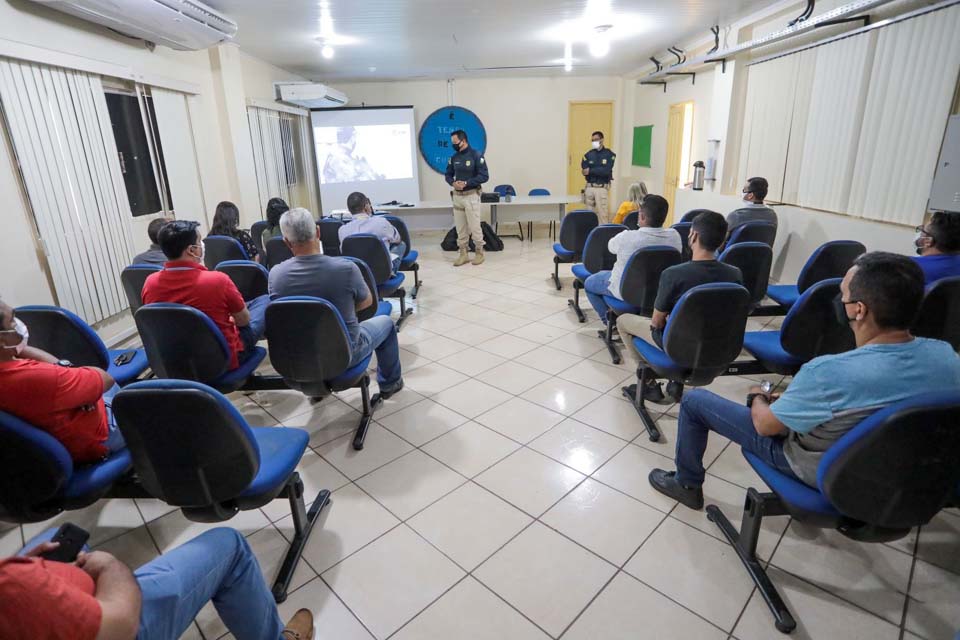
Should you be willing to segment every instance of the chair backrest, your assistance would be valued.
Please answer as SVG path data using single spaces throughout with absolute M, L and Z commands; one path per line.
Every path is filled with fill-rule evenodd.
M 912 330 L 913 334 L 917 336 L 939 339 L 950 343 L 955 350 L 960 350 L 960 276 L 954 276 L 939 280 L 928 287 Z
M 664 352 L 678 365 L 687 370 L 686 381 L 694 385 L 705 385 L 725 371 L 741 352 L 747 318 L 751 309 L 749 292 L 742 286 L 731 283 L 711 283 L 693 287 L 681 296 L 670 315 L 663 336 Z
M 582 253 L 582 262 L 587 271 L 594 273 L 604 270 L 611 270 L 616 261 L 616 255 L 609 251 L 608 244 L 611 238 L 626 230 L 625 226 L 617 224 L 603 224 L 595 227 L 588 235 Z
M 684 214 L 680 220 L 680 222 L 684 223 L 688 222 L 692 222 L 694 218 L 701 213 L 708 212 L 712 212 L 712 210 L 706 209 L 695 209 L 691 210 Z
M 244 299 L 248 301 L 268 293 L 268 285 L 269 273 L 264 266 L 253 261 L 245 260 L 231 260 L 222 262 L 218 265 L 216 270 L 227 274 L 237 287 Z
M 14 313 L 30 328 L 29 344 L 45 351 L 60 359 L 68 360 L 79 366 L 94 366 L 106 370 L 110 363 L 109 353 L 103 342 L 92 328 L 73 312 L 60 307 L 41 305 L 17 307 Z
M 181 380 L 149 380 L 132 384 L 117 393 L 113 400 L 113 412 L 131 454 L 139 480 L 148 493 L 171 505 L 179 507 L 206 507 L 237 498 L 255 478 L 260 466 L 260 453 L 252 430 L 234 406 L 220 393 L 204 384 Z
M 286 244 L 281 236 L 276 236 L 268 239 L 265 244 L 266 262 L 266 267 L 270 269 L 288 259 L 293 257 L 292 252 Z
M 412 249 L 412 243 L 407 226 L 401 217 L 387 214 L 386 218 L 395 228 L 398 232 L 402 241 L 406 247 L 404 257 L 409 254 Z
M 960 391 L 922 393 L 873 413 L 840 438 L 821 458 L 817 472 L 817 485 L 836 509 L 848 517 L 877 527 L 905 529 L 928 523 L 954 495 L 960 481 Z
M 860 242 L 848 240 L 827 241 L 813 252 L 802 269 L 797 282 L 798 291 L 802 293 L 812 285 L 823 280 L 835 278 L 842 278 L 858 256 L 866 252 L 865 246 Z
M 544 188 L 533 188 L 528 193 L 529 196 L 547 196 L 551 195 L 550 191 Z
M 148 276 L 163 269 L 159 265 L 139 264 L 135 264 L 127 267 L 121 272 L 121 283 L 124 289 L 128 302 L 131 313 L 133 313 L 143 305 L 142 296 L 142 289 Z
M 215 380 L 228 370 L 231 358 L 231 352 L 221 331 L 208 316 L 193 307 L 171 303 L 153 303 L 142 307 L 133 315 L 151 368 L 158 378 L 164 378 L 210 382 Z
M 682 261 L 690 261 L 692 257 L 692 250 L 689 244 L 689 238 L 690 230 L 692 226 L 692 222 L 680 222 L 672 225 L 672 229 L 676 230 L 681 239 L 682 249 L 681 248 Z
M 359 258 L 351 256 L 343 256 L 343 259 L 349 260 L 358 266 L 368 290 L 373 299 L 373 304 L 366 308 L 356 313 L 358 321 L 362 322 L 375 316 L 379 302 L 378 288 L 371 269 L 364 261 Z
M 559 242 L 566 250 L 574 252 L 578 257 L 582 254 L 587 238 L 593 229 L 598 226 L 598 220 L 596 213 L 591 210 L 576 210 L 566 214 L 562 220 L 559 235 Z
M 636 210 L 629 213 L 624 217 L 623 224 L 630 230 L 635 230 L 639 228 L 639 210 Z
M 831 300 L 840 294 L 840 278 L 833 278 L 816 283 L 804 292 L 790 309 L 781 326 L 781 345 L 789 354 L 806 361 L 818 356 L 845 352 L 855 348 L 855 340 L 851 328 L 837 323 Z
M 0 412 L 0 519 L 13 522 L 34 522 L 41 521 L 59 512 L 60 508 L 51 503 L 62 491 L 73 472 L 73 464 L 69 454 L 60 442 L 46 432 L 23 421 L 9 413 Z
M 251 237 L 261 256 L 264 254 L 264 247 L 262 235 L 264 231 L 268 226 L 268 221 L 264 220 L 260 220 L 252 224 L 250 231 Z
M 381 239 L 373 234 L 356 234 L 344 238 L 341 247 L 342 255 L 355 257 L 364 261 L 371 269 L 377 284 L 382 284 L 392 277 L 392 261 L 389 253 Z
M 339 230 L 343 223 L 340 219 L 328 217 L 321 218 L 318 222 L 320 229 L 322 247 L 324 255 L 335 257 L 341 255 L 339 235 Z
M 738 226 L 733 232 L 727 242 L 727 246 L 743 242 L 761 242 L 766 244 L 772 248 L 774 243 L 777 231 L 777 226 L 770 222 L 756 221 L 751 221 Z
M 231 260 L 248 260 L 249 258 L 241 243 L 236 239 L 230 236 L 208 236 L 203 239 L 204 247 L 204 264 L 208 270 L 214 270 L 220 262 Z
M 502 184 L 494 187 L 494 192 L 498 193 L 502 197 L 507 195 L 514 196 L 518 195 L 513 185 L 507 184 Z
M 626 302 L 639 308 L 639 315 L 649 316 L 653 313 L 660 277 L 663 271 L 670 267 L 681 263 L 680 253 L 672 247 L 656 245 L 642 248 L 633 253 L 628 260 L 623 273 L 620 290 L 621 298 Z
M 297 296 L 276 299 L 267 306 L 265 323 L 271 363 L 287 385 L 308 395 L 322 397 L 330 393 L 326 383 L 346 371 L 351 359 L 351 351 L 347 329 L 339 312 L 329 301 L 315 297 Z
M 772 262 L 772 248 L 764 242 L 742 242 L 729 245 L 719 257 L 719 261 L 736 267 L 741 271 L 744 285 L 750 293 L 751 305 L 758 305 L 767 293 Z

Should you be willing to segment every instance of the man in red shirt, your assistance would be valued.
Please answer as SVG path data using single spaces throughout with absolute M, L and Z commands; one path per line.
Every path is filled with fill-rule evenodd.
M 108 401 L 117 390 L 111 375 L 96 367 L 72 367 L 71 363 L 59 359 L 46 352 L 28 345 L 28 328 L 18 319 L 10 306 L 0 300 L 0 410 L 7 412 L 34 426 L 47 432 L 62 443 L 76 463 L 95 462 L 125 446 L 122 436 L 104 402 L 105 397 Z
M 263 337 L 265 311 L 270 299 L 268 295 L 259 296 L 246 304 L 233 281 L 224 273 L 207 270 L 203 264 L 204 249 L 198 229 L 199 222 L 178 220 L 164 224 L 158 235 L 159 245 L 168 259 L 162 271 L 148 276 L 142 291 L 143 304 L 164 302 L 188 305 L 206 314 L 220 329 L 231 352 L 231 369 L 235 369 L 252 354 L 257 342 Z

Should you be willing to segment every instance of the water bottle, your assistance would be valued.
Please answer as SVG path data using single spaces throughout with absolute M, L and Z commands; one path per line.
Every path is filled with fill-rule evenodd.
M 703 190 L 705 177 L 705 166 L 703 162 L 698 160 L 693 164 L 694 170 L 692 189 L 695 190 Z

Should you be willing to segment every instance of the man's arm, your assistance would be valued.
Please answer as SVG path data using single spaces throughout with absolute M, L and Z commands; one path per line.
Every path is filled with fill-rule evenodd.
M 613 156 L 608 160 L 607 164 L 603 164 L 595 165 L 590 171 L 589 176 L 598 178 L 602 181 L 609 181 L 612 175 L 612 166 L 615 156 Z
M 36 347 L 26 346 L 19 356 L 22 359 L 28 359 L 51 364 L 56 364 L 59 360 L 59 359 L 45 351 Z
M 225 299 L 227 309 L 231 314 L 237 327 L 243 327 L 249 325 L 250 321 L 250 313 L 240 292 L 235 283 L 226 274 L 218 273 L 217 275 L 222 276 L 222 289 Z
M 452 158 L 449 159 L 445 174 L 445 179 L 448 184 L 452 186 L 454 182 L 454 167 L 452 162 Z
M 241 311 L 231 314 L 234 320 L 237 327 L 242 327 L 246 326 L 250 324 L 250 314 L 245 304 Z
M 476 170 L 475 175 L 466 182 L 466 189 L 472 189 L 478 187 L 489 180 L 489 175 L 487 166 L 485 162 L 485 158 L 480 154 L 476 154 Z
M 383 225 L 383 234 L 389 245 L 390 244 L 395 244 L 401 241 L 400 235 L 396 227 L 393 226 L 388 220 L 381 218 Z
M 103 387 L 102 388 L 102 392 L 106 392 L 110 389 L 116 384 L 114 379 L 112 377 L 108 372 L 96 367 L 85 367 L 89 369 L 96 371 L 100 376 Z
M 787 434 L 789 430 L 787 426 L 781 422 L 771 410 L 766 396 L 762 395 L 758 395 L 754 399 L 751 409 L 751 415 L 755 429 L 759 435 L 770 437 L 783 435 Z M 751 393 L 759 392 L 760 388 L 757 386 L 751 387 Z
M 349 285 L 352 291 L 356 307 L 356 311 L 358 312 L 368 308 L 373 304 L 373 297 L 371 292 L 368 288 L 359 268 L 355 265 L 351 264 Z
M 96 586 L 95 597 L 100 604 L 102 613 L 100 629 L 95 640 L 134 640 L 138 633 L 142 596 L 139 585 L 129 568 L 115 557 L 105 552 L 96 551 L 91 553 L 84 553 L 79 556 L 76 564 L 93 578 Z
M 662 330 L 665 326 L 668 318 L 668 313 L 655 309 L 654 310 L 650 323 L 653 328 Z

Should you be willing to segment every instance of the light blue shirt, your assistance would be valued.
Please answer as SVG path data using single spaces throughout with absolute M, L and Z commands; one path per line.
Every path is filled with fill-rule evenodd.
M 400 242 L 401 238 L 396 228 L 383 216 L 367 216 L 360 214 L 355 214 L 353 220 L 348 223 L 341 226 L 339 230 L 339 237 L 341 244 L 346 237 L 359 234 L 372 234 L 380 238 L 389 250 L 390 245 Z

